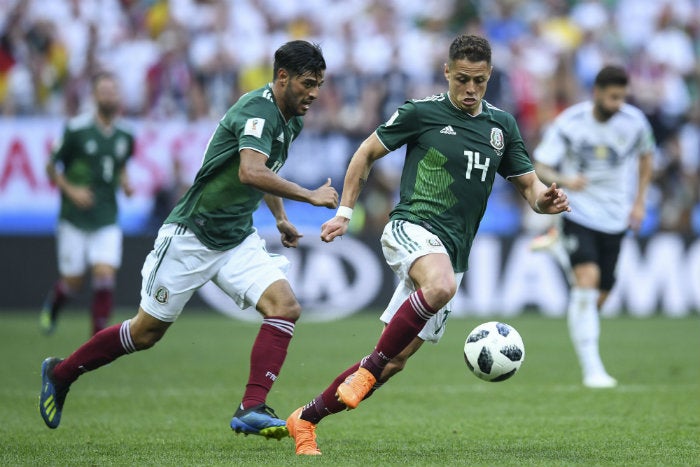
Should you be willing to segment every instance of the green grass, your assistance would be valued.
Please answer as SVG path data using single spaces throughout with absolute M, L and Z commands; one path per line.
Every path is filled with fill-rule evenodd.
M 609 319 L 603 322 L 602 349 L 609 370 L 622 383 L 614 390 L 586 390 L 580 384 L 579 371 L 568 338 L 565 321 L 529 315 L 506 320 L 520 330 L 526 345 L 527 357 L 519 374 L 504 383 L 486 383 L 469 374 L 460 352 L 466 333 L 482 319 L 452 319 L 440 345 L 425 345 L 404 371 L 356 410 L 327 418 L 318 426 L 318 442 L 324 454 L 319 458 L 296 457 L 291 439 L 276 441 L 233 434 L 227 425 L 246 383 L 249 352 L 258 327 L 199 310 L 187 310 L 156 348 L 122 358 L 108 366 L 82 376 L 69 393 L 60 428 L 46 429 L 37 411 L 40 361 L 47 355 L 64 356 L 85 340 L 89 325 L 86 314 L 68 313 L 50 339 L 38 334 L 36 313 L 0 313 L 0 465 L 125 466 L 206 466 L 210 465 L 337 466 L 700 466 L 700 318 Z M 283 417 L 318 394 L 340 371 L 372 349 L 380 329 L 376 314 L 366 314 L 331 323 L 299 323 L 286 364 L 267 401 Z

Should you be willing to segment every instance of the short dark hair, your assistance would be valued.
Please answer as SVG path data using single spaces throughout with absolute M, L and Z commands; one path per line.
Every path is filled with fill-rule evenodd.
M 302 40 L 295 40 L 286 43 L 277 49 L 274 55 L 273 82 L 276 78 L 278 72 L 281 68 L 287 70 L 291 76 L 297 76 L 310 72 L 318 76 L 326 69 L 326 63 L 319 45 Z
M 93 74 L 91 80 L 91 84 L 94 89 L 100 81 L 105 80 L 117 81 L 115 74 L 110 71 L 106 70 L 101 70 Z
M 613 85 L 616 86 L 627 86 L 629 81 L 627 71 L 620 66 L 614 65 L 607 65 L 600 70 L 596 76 L 594 82 L 594 87 L 602 88 Z
M 491 47 L 488 40 L 480 36 L 463 34 L 454 39 L 450 46 L 449 53 L 449 60 L 452 62 L 456 60 L 461 60 L 466 59 L 472 62 L 486 61 L 490 66 L 491 62 Z

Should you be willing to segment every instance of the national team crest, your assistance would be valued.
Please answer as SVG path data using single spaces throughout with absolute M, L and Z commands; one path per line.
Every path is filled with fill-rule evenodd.
M 490 136 L 490 143 L 493 148 L 499 153 L 504 149 L 504 138 L 502 130 L 499 128 L 492 128 Z
M 84 149 L 87 154 L 92 155 L 96 153 L 98 148 L 97 142 L 93 139 L 89 139 L 85 144 Z
M 155 300 L 160 303 L 165 305 L 168 301 L 169 297 L 169 293 L 168 289 L 162 286 L 158 287 L 154 295 Z

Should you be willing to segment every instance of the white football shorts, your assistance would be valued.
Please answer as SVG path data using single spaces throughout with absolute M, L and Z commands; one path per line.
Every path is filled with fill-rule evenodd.
M 111 225 L 92 231 L 81 230 L 69 222 L 62 220 L 58 222 L 56 234 L 57 245 L 58 267 L 60 275 L 69 277 L 82 276 L 88 268 L 97 264 L 107 264 L 117 269 L 121 266 L 123 233 L 118 225 Z
M 255 232 L 250 235 L 238 246 L 225 251 L 213 250 L 203 245 L 192 232 L 181 224 L 165 224 L 160 229 L 152 250 L 147 257 L 142 268 L 141 308 L 153 317 L 166 322 L 174 322 L 196 290 L 211 280 L 233 299 L 241 309 L 256 305 L 265 290 L 273 283 L 282 279 L 287 280 L 286 274 L 289 268 L 289 261 L 282 255 L 269 253 L 265 247 L 265 241 Z
M 405 221 L 390 221 L 385 227 L 381 239 L 382 250 L 387 263 L 398 277 L 398 284 L 390 301 L 380 318 L 385 324 L 390 321 L 398 309 L 415 290 L 415 286 L 409 275 L 410 266 L 420 257 L 433 253 L 449 255 L 438 237 L 422 227 Z M 434 316 L 429 319 L 418 336 L 425 341 L 437 343 L 445 332 L 446 322 L 451 311 L 452 300 L 447 305 L 436 312 Z M 463 273 L 455 273 L 455 279 L 458 287 L 462 279 Z

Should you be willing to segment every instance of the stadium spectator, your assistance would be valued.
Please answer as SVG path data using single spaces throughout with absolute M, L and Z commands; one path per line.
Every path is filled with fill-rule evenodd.
M 241 94 L 262 85 L 269 75 L 267 59 L 275 44 L 297 38 L 309 38 L 323 45 L 328 59 L 327 90 L 306 122 L 306 129 L 360 139 L 385 118 L 386 110 L 406 96 L 429 95 L 439 89 L 431 73 L 441 61 L 440 53 L 455 34 L 470 30 L 489 37 L 494 48 L 494 72 L 489 87 L 494 93 L 486 99 L 515 115 L 529 150 L 535 146 L 545 124 L 566 107 L 584 98 L 603 63 L 626 63 L 634 100 L 653 124 L 661 159 L 668 158 L 666 139 L 674 137 L 698 100 L 700 13 L 698 0 L 549 0 L 508 0 L 463 2 L 452 0 L 319 1 L 297 0 L 161 0 L 157 1 L 81 0 L 4 0 L 0 15 L 0 113 L 11 116 L 72 116 L 88 108 L 90 95 L 87 77 L 99 68 L 115 70 L 123 90 L 125 116 L 140 119 L 217 119 Z M 145 84 L 148 70 L 162 62 L 167 50 L 159 47 L 172 29 L 180 29 L 187 59 L 179 61 L 175 94 L 153 89 L 150 96 L 175 95 L 179 105 L 162 107 L 173 99 L 149 99 Z M 38 32 L 51 38 L 50 52 L 36 61 L 35 40 Z M 662 198 L 663 211 L 672 212 L 674 199 Z M 500 80 L 511 95 L 494 92 Z M 294 180 L 294 169 L 287 175 Z
M 159 36 L 160 53 L 156 62 L 148 67 L 146 73 L 146 107 L 149 111 L 151 117 L 158 120 L 183 118 L 191 115 L 190 106 L 193 101 L 191 97 L 192 91 L 195 87 L 193 81 L 193 73 L 188 61 L 187 51 L 185 42 L 186 38 L 178 28 L 169 28 Z
M 601 69 L 595 78 L 592 99 L 574 105 L 559 115 L 547 130 L 534 155 L 536 169 L 541 179 L 548 183 L 555 183 L 567 190 L 573 211 L 562 216 L 561 237 L 569 259 L 563 264 L 571 283 L 567 318 L 570 336 L 580 363 L 584 386 L 592 388 L 607 388 L 616 386 L 617 382 L 605 369 L 599 353 L 600 320 L 599 313 L 615 283 L 615 270 L 623 238 L 628 230 L 639 231 L 646 212 L 647 191 L 652 175 L 655 142 L 651 127 L 641 110 L 625 102 L 629 81 L 626 69 L 609 64 Z M 546 236 L 533 239 L 535 249 L 557 248 L 559 232 L 553 229 Z
M 164 223 L 142 269 L 141 304 L 133 318 L 99 332 L 65 359 L 50 357 L 43 361 L 40 412 L 47 426 L 58 428 L 66 395 L 71 385 L 83 373 L 97 369 L 124 355 L 154 346 L 180 314 L 195 291 L 212 280 L 242 308 L 254 306 L 264 319 L 251 351 L 249 380 L 240 405 L 229 423 L 234 432 L 280 438 L 287 435 L 285 424 L 266 403 L 267 396 L 282 367 L 301 309 L 285 275 L 289 263 L 283 255 L 270 255 L 253 225 L 253 213 L 264 199 L 275 219 L 284 247 L 297 247 L 301 235 L 286 216 L 282 197 L 330 208 L 337 207 L 338 195 L 328 182 L 314 190 L 306 189 L 276 175 L 286 161 L 289 146 L 303 128 L 302 118 L 316 99 L 324 79 L 325 63 L 320 47 L 305 41 L 292 41 L 281 46 L 274 54 L 274 75 L 271 83 L 242 97 L 221 119 L 207 147 L 201 167 L 191 187 L 180 200 Z
M 658 211 L 658 228 L 663 231 L 674 231 L 689 235 L 700 231 L 700 184 L 700 105 L 696 104 L 695 108 L 688 114 L 687 120 L 683 123 L 678 131 L 670 137 L 662 148 L 667 156 L 663 159 L 663 163 L 655 173 L 656 187 L 660 192 L 661 198 L 667 202 L 657 204 L 654 208 Z
M 107 327 L 113 308 L 113 295 L 117 271 L 121 264 L 122 252 L 122 232 L 117 222 L 118 207 L 116 193 L 120 186 L 128 197 L 133 191 L 127 176 L 126 165 L 134 150 L 134 137 L 117 119 L 120 107 L 120 97 L 117 83 L 113 75 L 101 72 L 93 80 L 95 112 L 70 119 L 47 167 L 48 176 L 59 188 L 61 195 L 61 207 L 56 235 L 57 243 L 59 278 L 48 295 L 40 314 L 40 327 L 46 335 L 54 332 L 60 312 L 70 298 L 83 288 L 88 267 L 91 275 L 93 293 L 91 309 L 93 335 Z
M 460 35 L 452 42 L 443 74 L 448 83 L 448 92 L 405 103 L 383 124 L 363 142 L 352 157 L 346 173 L 340 206 L 335 217 L 323 224 L 321 234 L 322 241 L 330 242 L 346 233 L 354 207 L 374 162 L 402 146 L 407 145 L 400 190 L 401 194 L 381 237 L 382 248 L 387 262 L 398 277 L 399 283 L 381 319 L 386 325 L 372 353 L 344 371 L 315 399 L 294 411 L 287 419 L 288 432 L 294 439 L 298 455 L 319 455 L 315 432 L 316 426 L 325 416 L 357 407 L 361 401 L 403 368 L 409 358 L 427 341 L 438 342 L 444 333 L 452 299 L 467 267 L 469 253 L 497 174 L 511 181 L 533 209 L 540 213 L 555 214 L 568 210 L 567 196 L 553 184 L 548 188 L 537 178 L 513 116 L 483 101 L 492 66 L 490 44 L 482 36 Z

